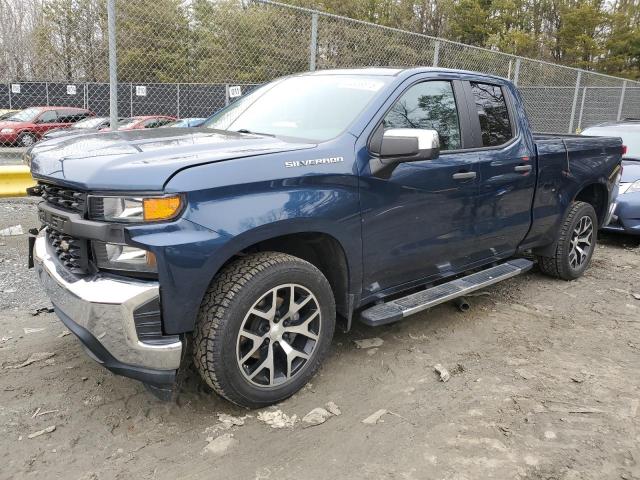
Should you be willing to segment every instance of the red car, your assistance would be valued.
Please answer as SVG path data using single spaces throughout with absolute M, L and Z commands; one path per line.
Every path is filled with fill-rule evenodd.
M 31 107 L 16 113 L 4 120 L 0 121 L 0 144 L 17 145 L 25 147 L 29 147 L 42 137 L 43 134 L 50 130 L 57 128 L 67 128 L 72 124 L 83 119 L 94 116 L 94 113 L 89 110 L 79 108 L 46 106 L 48 107 Z
M 119 122 L 117 130 L 130 130 L 141 129 L 156 128 L 167 124 L 176 120 L 175 117 L 160 115 L 152 115 L 148 116 L 136 116 L 123 119 Z M 110 131 L 110 128 L 106 128 L 100 131 Z

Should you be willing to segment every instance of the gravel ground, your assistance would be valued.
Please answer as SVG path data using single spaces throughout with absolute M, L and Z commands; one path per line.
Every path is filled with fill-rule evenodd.
M 0 199 L 0 230 L 10 227 L 19 226 L 24 230 L 24 235 L 8 236 L 0 236 L 0 310 L 9 310 L 32 309 L 48 305 L 48 300 L 41 290 L 34 275 L 27 270 L 28 247 L 27 240 L 27 233 L 30 228 L 39 226 L 36 209 L 37 199 L 31 198 L 20 198 L 18 199 Z
M 193 372 L 188 373 L 175 403 L 160 403 L 137 382 L 112 375 L 90 359 L 52 313 L 33 316 L 28 312 L 46 301 L 35 284 L 33 273 L 26 270 L 26 236 L 1 237 L 0 289 L 0 479 L 185 479 L 214 478 L 237 479 L 430 479 L 463 480 L 492 479 L 563 480 L 640 479 L 640 240 L 606 234 L 585 277 L 569 283 L 548 278 L 535 271 L 495 286 L 472 298 L 473 308 L 465 314 L 445 304 L 400 323 L 375 329 L 357 325 L 351 333 L 335 335 L 331 356 L 313 382 L 289 400 L 261 412 L 237 409 L 206 390 Z M 0 201 L 0 229 L 19 224 L 26 228 L 35 222 L 34 204 L 31 200 Z M 342 412 L 309 429 L 300 419 L 316 407 L 324 407 L 333 401 Z M 291 427 L 273 428 L 263 420 L 279 413 L 298 419 Z M 376 337 L 383 341 L 378 348 L 356 349 L 353 341 Z M 451 372 L 451 379 L 443 384 L 433 369 L 439 362 Z M 385 412 L 377 423 L 361 422 L 382 408 Z

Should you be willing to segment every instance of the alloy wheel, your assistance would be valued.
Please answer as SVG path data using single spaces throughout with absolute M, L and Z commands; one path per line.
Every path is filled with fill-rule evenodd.
M 593 235 L 594 231 L 592 220 L 590 216 L 583 216 L 578 222 L 572 233 L 570 244 L 569 261 L 570 265 L 573 269 L 577 269 L 583 266 L 588 259 L 592 248 Z
M 29 147 L 33 145 L 36 141 L 35 137 L 30 134 L 26 134 L 21 138 L 20 143 L 21 143 L 23 147 Z
M 240 370 L 248 381 L 259 387 L 275 387 L 290 381 L 301 371 L 314 352 L 317 345 L 321 327 L 321 314 L 317 298 L 306 288 L 298 284 L 283 284 L 271 289 L 259 298 L 244 317 L 237 339 L 236 356 Z

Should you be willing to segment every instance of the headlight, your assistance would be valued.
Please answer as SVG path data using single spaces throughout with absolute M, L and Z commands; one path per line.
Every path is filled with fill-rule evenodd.
M 637 180 L 628 187 L 624 193 L 625 194 L 629 193 L 640 192 L 640 180 Z
M 112 222 L 125 223 L 140 222 L 165 221 L 175 218 L 180 212 L 183 206 L 182 197 L 178 195 L 173 196 L 153 197 L 125 197 L 107 196 L 103 197 L 89 196 L 89 216 L 91 219 Z
M 105 243 L 98 241 L 93 241 L 94 256 L 97 266 L 102 269 L 119 270 L 133 272 L 156 273 L 157 271 L 155 255 L 151 252 L 127 245 Z
M 15 130 L 12 128 L 4 128 L 0 130 L 0 133 L 14 133 Z

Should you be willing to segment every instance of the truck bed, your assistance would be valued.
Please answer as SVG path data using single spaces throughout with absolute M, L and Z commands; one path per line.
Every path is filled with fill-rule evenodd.
M 593 137 L 570 134 L 534 133 L 533 136 L 537 157 L 538 177 L 532 211 L 532 228 L 524 244 L 545 244 L 553 242 L 564 214 L 568 206 L 584 188 L 592 184 L 594 189 L 599 188 L 595 184 L 596 180 L 611 181 L 610 177 L 621 160 L 622 139 L 615 137 Z M 607 222 L 607 207 L 610 201 L 609 195 L 614 195 L 618 188 L 612 188 L 612 193 L 602 192 L 601 207 L 597 212 L 600 226 Z

